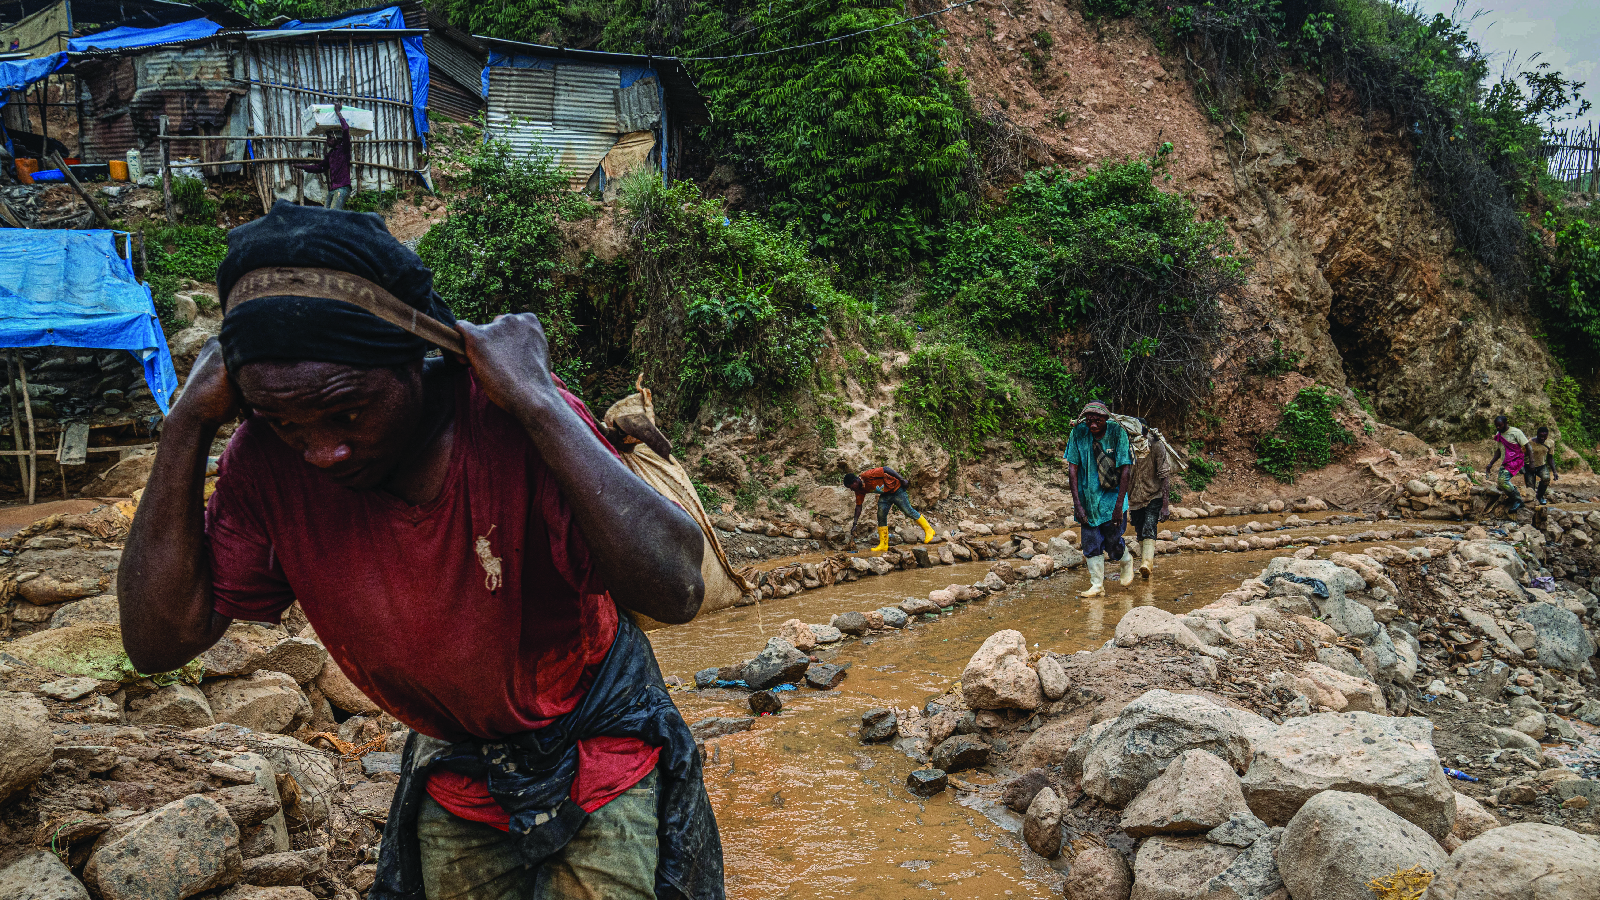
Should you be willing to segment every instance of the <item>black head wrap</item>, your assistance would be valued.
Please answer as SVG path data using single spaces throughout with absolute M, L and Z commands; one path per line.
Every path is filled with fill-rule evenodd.
M 240 279 L 253 270 L 271 267 L 321 268 L 341 271 L 369 280 L 407 304 L 452 327 L 457 320 L 432 288 L 432 272 L 418 256 L 393 237 L 379 215 L 296 205 L 279 200 L 266 216 L 233 229 L 228 236 L 229 251 L 218 272 L 218 287 L 225 313 L 219 338 L 227 368 L 234 373 L 248 363 L 266 360 L 312 360 L 368 368 L 402 365 L 422 358 L 433 345 L 354 305 L 336 299 L 289 296 L 263 296 L 230 310 L 226 297 Z

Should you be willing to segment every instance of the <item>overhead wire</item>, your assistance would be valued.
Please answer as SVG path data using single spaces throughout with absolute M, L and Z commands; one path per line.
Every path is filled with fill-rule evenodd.
M 761 57 L 840 42 L 868 34 L 960 9 L 983 1 L 981 0 L 966 0 L 960 3 L 919 15 L 905 18 L 894 22 L 836 37 L 777 49 L 722 56 L 696 57 L 679 57 L 679 62 L 699 62 L 722 61 Z

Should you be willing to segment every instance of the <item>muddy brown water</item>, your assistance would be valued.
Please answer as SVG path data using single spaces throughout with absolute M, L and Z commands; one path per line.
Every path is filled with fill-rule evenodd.
M 1106 596 L 1084 601 L 1075 595 L 1088 584 L 1083 568 L 1020 584 L 1002 595 L 960 606 L 941 620 L 844 644 L 830 661 L 849 667 L 849 676 L 835 692 L 785 691 L 783 714 L 759 718 L 752 731 L 718 739 L 708 746 L 705 779 L 722 834 L 729 896 L 749 900 L 775 898 L 1056 897 L 1060 878 L 1043 859 L 1023 851 L 1019 835 L 978 810 L 963 806 L 954 790 L 923 801 L 904 788 L 906 776 L 919 765 L 888 746 L 863 746 L 853 734 L 862 712 L 873 707 L 915 708 L 955 683 L 969 658 L 990 634 L 1008 627 L 1023 632 L 1032 647 L 1064 653 L 1096 648 L 1110 639 L 1123 613 L 1137 605 L 1155 605 L 1177 614 L 1203 605 L 1261 571 L 1271 558 L 1292 551 L 1276 550 L 1176 554 L 1157 557 L 1155 577 L 1126 588 L 1108 582 Z M 658 629 L 649 634 L 664 672 L 692 684 L 695 670 L 748 660 L 789 617 L 825 624 L 832 614 L 880 608 L 952 584 L 980 580 L 990 563 L 902 571 L 709 615 L 687 625 Z M 678 692 L 674 698 L 690 722 L 713 716 L 749 716 L 742 691 Z M 990 777 L 969 771 L 959 777 L 981 785 Z

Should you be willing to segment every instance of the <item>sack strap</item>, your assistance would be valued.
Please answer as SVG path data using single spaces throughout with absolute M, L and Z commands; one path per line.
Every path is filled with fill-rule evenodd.
M 227 308 L 231 309 L 255 299 L 271 296 L 289 296 L 336 300 L 354 305 L 404 330 L 444 349 L 464 356 L 466 351 L 460 333 L 405 303 L 378 285 L 357 275 L 333 269 L 317 268 L 268 267 L 251 271 L 239 280 L 227 297 Z

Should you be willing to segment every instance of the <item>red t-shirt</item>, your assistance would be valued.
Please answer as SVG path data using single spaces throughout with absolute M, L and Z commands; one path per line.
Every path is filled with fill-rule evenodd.
M 436 498 L 414 507 L 385 492 L 341 488 L 287 445 L 261 419 L 249 419 L 235 433 L 221 461 L 219 483 L 206 511 L 216 613 L 239 620 L 274 622 L 297 599 L 336 664 L 375 703 L 418 732 L 447 741 L 501 738 L 537 728 L 576 708 L 616 635 L 618 612 L 590 562 L 589 551 L 557 482 L 520 425 L 484 395 L 468 373 L 459 379 L 453 448 L 445 481 Z M 634 739 L 594 738 L 581 742 L 572 800 L 592 813 L 654 769 L 659 750 Z M 450 772 L 431 777 L 429 794 L 457 815 L 506 827 L 507 816 L 489 796 L 485 784 Z M 564 395 L 602 440 L 582 402 Z
M 864 500 L 867 493 L 872 492 L 884 494 L 893 493 L 903 487 L 903 482 L 890 473 L 883 467 L 877 467 L 861 472 L 858 476 L 862 483 L 862 488 L 855 491 L 857 505 L 861 504 Z

